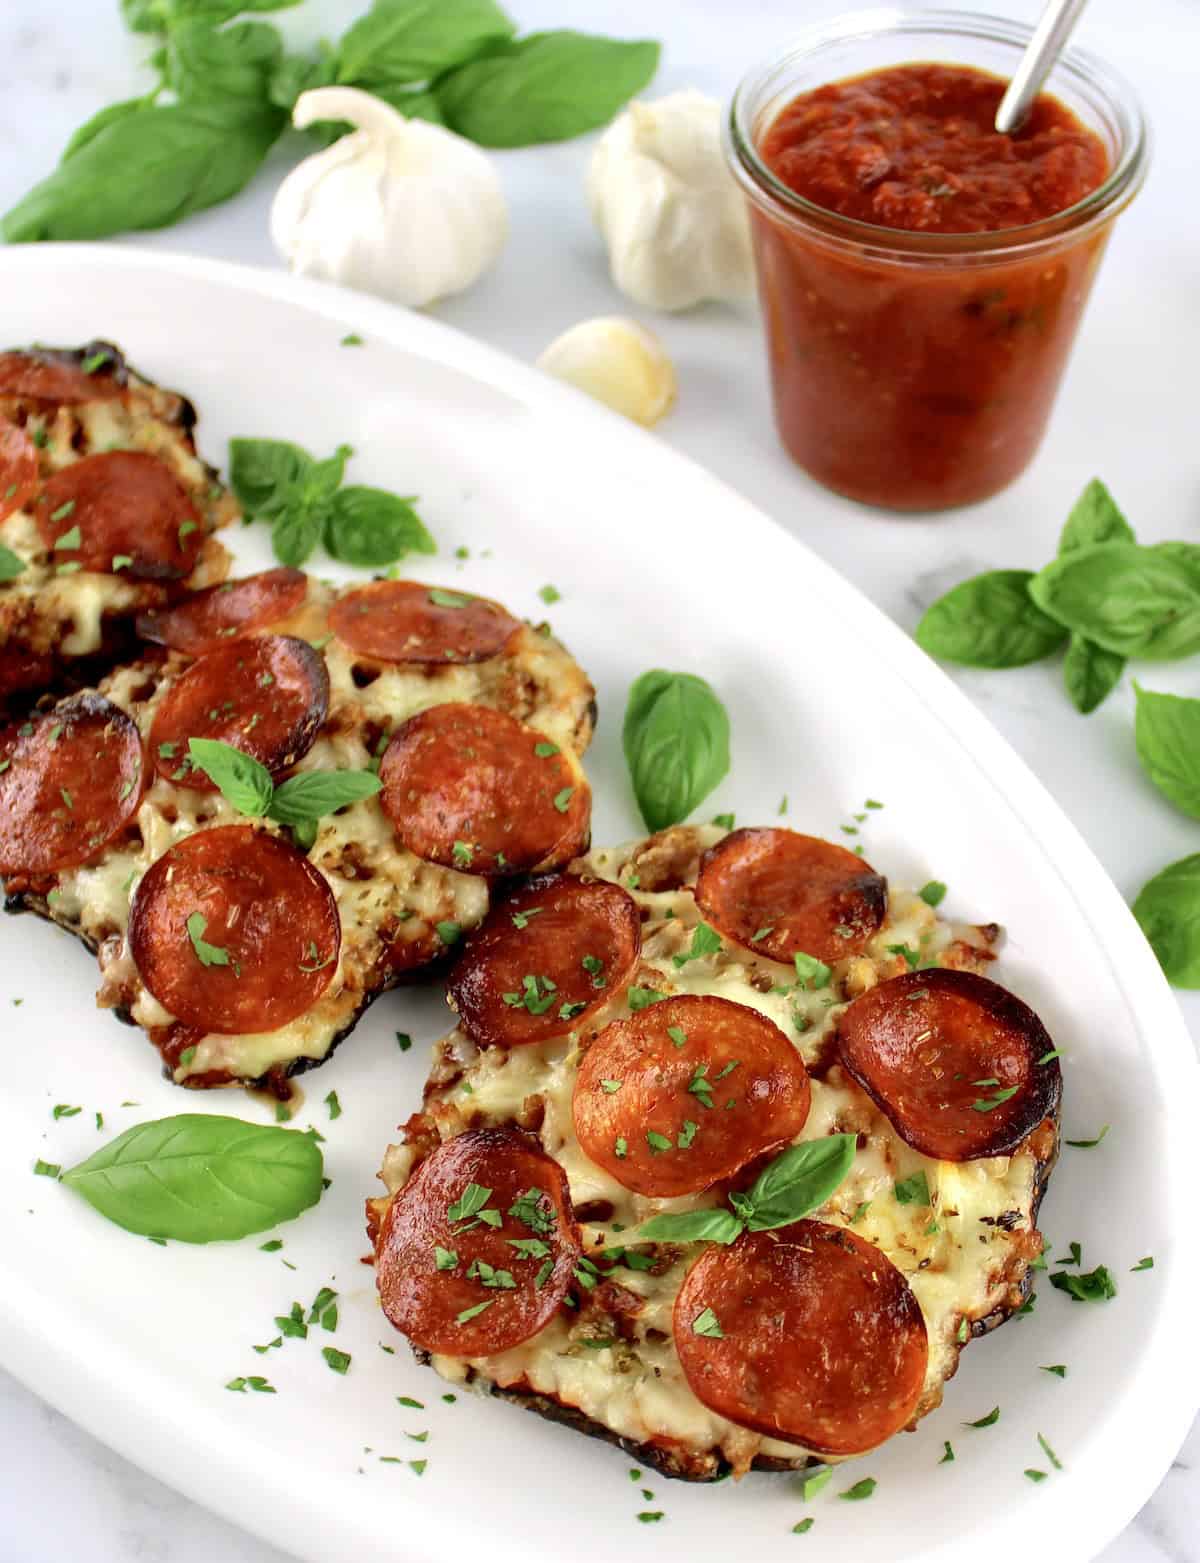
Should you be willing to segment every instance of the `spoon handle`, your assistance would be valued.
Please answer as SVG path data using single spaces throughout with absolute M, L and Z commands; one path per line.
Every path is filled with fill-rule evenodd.
M 1024 121 L 1088 0 L 1049 0 L 1039 20 L 1028 45 L 998 107 L 995 119 L 995 129 L 1002 134 L 1010 134 L 1019 128 Z

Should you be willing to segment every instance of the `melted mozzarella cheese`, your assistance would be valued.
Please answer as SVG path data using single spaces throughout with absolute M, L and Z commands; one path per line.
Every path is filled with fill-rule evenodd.
M 919 1415 L 939 1404 L 942 1385 L 957 1365 L 963 1321 L 981 1320 L 1009 1297 L 1025 1266 L 1014 1245 L 1030 1241 L 1037 1166 L 1031 1153 L 955 1165 L 931 1160 L 908 1147 L 861 1089 L 835 1064 L 812 1081 L 812 1105 L 800 1141 L 840 1132 L 856 1132 L 860 1146 L 849 1176 L 813 1218 L 847 1227 L 879 1247 L 907 1278 L 926 1319 L 930 1355 Z M 759 1454 L 803 1463 L 809 1451 L 750 1432 L 709 1411 L 689 1389 L 671 1340 L 674 1299 L 697 1250 L 684 1247 L 662 1276 L 616 1266 L 618 1284 L 645 1300 L 633 1323 L 634 1338 L 597 1351 L 579 1342 L 596 1328 L 563 1312 L 543 1331 L 512 1351 L 466 1362 L 435 1356 L 434 1367 L 453 1380 L 469 1374 L 486 1384 L 526 1387 L 577 1408 L 592 1420 L 631 1440 L 672 1440 L 700 1454 L 717 1452 L 740 1472 Z M 810 1063 L 817 1059 L 849 997 L 908 966 L 893 948 L 904 944 L 927 965 L 983 966 L 992 930 L 953 927 L 911 892 L 891 890 L 887 919 L 864 955 L 836 964 L 826 988 L 800 991 L 789 968 L 724 943 L 720 952 L 675 966 L 671 957 L 687 947 L 700 916 L 689 888 L 650 892 L 630 890 L 644 910 L 642 965 L 633 982 L 666 994 L 714 995 L 750 1006 L 774 1021 Z M 573 1132 L 572 1097 L 583 1035 L 576 1033 L 540 1046 L 477 1050 L 460 1029 L 439 1044 L 434 1079 L 451 1081 L 428 1096 L 425 1108 L 444 1140 L 470 1127 L 529 1121 L 528 1104 L 539 1100 L 541 1145 L 564 1167 L 576 1208 L 603 1201 L 613 1212 L 602 1223 L 584 1226 L 585 1250 L 593 1254 L 636 1239 L 636 1229 L 653 1215 L 714 1204 L 711 1195 L 655 1200 L 629 1191 L 585 1156 Z M 380 1174 L 390 1194 L 405 1183 L 417 1156 L 412 1146 L 391 1146 Z M 594 852 L 586 871 L 628 883 L 629 853 Z M 898 1201 L 895 1185 L 924 1171 L 932 1204 Z M 590 1021 L 587 1036 L 630 1011 L 621 996 Z M 700 845 L 710 845 L 722 832 L 708 828 L 693 833 Z

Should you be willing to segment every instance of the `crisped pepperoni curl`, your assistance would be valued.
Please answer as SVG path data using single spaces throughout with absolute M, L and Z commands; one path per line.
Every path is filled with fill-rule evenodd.
M 274 774 L 296 763 L 312 746 L 328 712 L 329 682 L 324 660 L 307 642 L 291 636 L 264 635 L 225 644 L 197 660 L 169 689 L 155 715 L 148 742 L 158 773 L 180 785 L 203 791 L 215 790 L 215 783 L 189 760 L 189 738 L 222 740 L 254 758 Z
M 48 350 L 27 352 L 15 351 L 0 353 L 0 397 L 63 404 L 72 404 L 119 397 L 124 391 L 124 367 L 118 355 L 96 343 L 81 352 Z
M 426 710 L 404 722 L 394 733 L 381 762 L 382 804 L 404 846 L 424 860 L 472 874 L 491 876 L 559 866 L 586 846 L 591 793 L 576 760 L 542 735 L 499 710 L 467 703 L 447 703 Z
M 148 990 L 179 1021 L 204 1033 L 243 1034 L 275 1031 L 311 1008 L 326 990 L 337 967 L 341 935 L 337 906 L 329 883 L 303 855 L 283 840 L 251 826 L 225 826 L 196 832 L 175 844 L 156 860 L 137 885 L 130 911 L 129 940 L 133 958 Z
M 142 743 L 136 725 L 125 712 L 100 695 L 86 692 L 59 703 L 55 708 L 0 733 L 0 874 L 41 875 L 88 862 L 129 823 L 140 803 L 143 771 Z
M 23 428 L 0 416 L 0 521 L 26 505 L 37 490 L 39 474 L 37 451 L 29 434 Z
M 605 1028 L 584 1054 L 576 1079 L 572 1114 L 579 1143 L 590 1159 L 628 1189 L 661 1199 L 695 1193 L 730 1175 L 764 1151 L 793 1140 L 807 1121 L 811 1085 L 801 1056 L 773 1022 L 747 1006 L 712 996 L 686 996 L 661 1001 Z
M 480 1357 L 508 1350 L 544 1329 L 563 1304 L 582 1251 L 563 1169 L 530 1138 L 509 1128 L 467 1131 L 434 1150 L 392 1200 L 383 1223 L 376 1252 L 377 1282 L 385 1315 L 421 1350 L 459 1357 Z
M 883 983 L 854 1000 L 839 1017 L 837 1039 L 842 1064 L 885 1113 L 902 1140 L 929 1157 L 959 1162 L 1011 1153 L 1036 1126 L 1057 1111 L 1061 1095 L 1061 1073 L 1053 1043 L 1037 1015 L 1006 989 L 982 976 L 963 971 L 934 969 L 910 972 Z
M 621 991 L 635 969 L 641 945 L 640 913 L 634 900 L 618 885 L 561 874 L 534 879 L 508 900 L 494 907 L 483 925 L 471 937 L 449 980 L 449 995 L 469 1036 L 480 1046 L 516 1046 L 540 1042 L 584 1024 L 589 1014 Z
M 46 483 L 35 507 L 39 530 L 57 565 L 76 564 L 87 571 L 112 572 L 115 559 L 130 577 L 158 580 L 182 578 L 192 569 L 206 535 L 199 516 L 187 492 L 164 461 L 146 452 L 120 450 L 87 456 L 60 469 Z
M 912 1420 L 922 1391 L 929 1354 L 923 1314 L 904 1276 L 879 1249 L 849 1231 L 814 1220 L 802 1220 L 777 1230 L 743 1233 L 731 1247 L 710 1246 L 688 1272 L 675 1303 L 673 1327 L 676 1350 L 690 1387 L 705 1406 L 740 1426 L 829 1455 L 855 1455 L 874 1449 Z
M 279 622 L 297 609 L 306 597 L 308 580 L 301 570 L 281 567 L 203 590 L 171 608 L 138 617 L 136 630 L 141 638 L 197 657 L 220 647 L 226 642 Z
M 521 625 L 502 606 L 488 599 L 409 581 L 379 581 L 349 592 L 339 599 L 330 612 L 330 624 L 337 637 L 354 652 L 386 663 L 421 665 L 479 662 L 498 655 Z
M 695 892 L 697 902 L 712 925 L 733 941 L 778 961 L 790 962 L 798 952 L 831 963 L 859 953 L 884 921 L 887 905 L 887 882 L 857 855 L 835 844 L 779 827 L 734 830 L 703 855 Z

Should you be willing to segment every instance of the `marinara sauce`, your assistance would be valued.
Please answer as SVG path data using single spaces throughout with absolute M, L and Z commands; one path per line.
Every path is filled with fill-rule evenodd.
M 756 135 L 758 157 L 776 180 L 832 217 L 875 226 L 879 237 L 835 223 L 833 236 L 816 222 L 783 222 L 751 203 L 779 430 L 792 457 L 824 484 L 855 499 L 898 510 L 940 509 L 981 499 L 1004 487 L 1025 468 L 1040 440 L 1105 241 L 1109 225 L 1029 250 L 980 244 L 977 237 L 1038 224 L 1072 207 L 1104 182 L 1110 167 L 1106 145 L 1061 102 L 1044 93 L 1016 134 L 998 135 L 993 122 L 1006 82 L 982 69 L 915 62 L 824 85 L 793 98 Z M 939 237 L 932 247 L 903 236 Z

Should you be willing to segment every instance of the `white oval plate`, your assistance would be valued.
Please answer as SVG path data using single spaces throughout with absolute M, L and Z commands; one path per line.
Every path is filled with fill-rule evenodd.
M 733 772 L 701 812 L 736 809 L 741 822 L 770 821 L 788 795 L 788 824 L 830 835 L 872 796 L 886 804 L 860 825 L 870 860 L 900 884 L 947 880 L 951 914 L 1003 922 L 1010 934 L 1000 976 L 1038 1009 L 1065 1055 L 1065 1131 L 1073 1139 L 1113 1126 L 1098 1150 L 1065 1150 L 1042 1216 L 1057 1255 L 1079 1240 L 1087 1267 L 1108 1264 L 1120 1289 L 1114 1302 L 1084 1306 L 1041 1282 L 1036 1310 L 970 1348 L 939 1412 L 844 1472 L 809 1506 L 791 1476 L 704 1487 L 631 1477 L 626 1456 L 511 1407 L 459 1396 L 414 1362 L 380 1315 L 363 1253 L 362 1207 L 384 1146 L 418 1101 L 430 1042 L 448 1022 L 436 992 L 387 995 L 325 1068 L 302 1079 L 308 1100 L 295 1122 L 322 1128 L 331 1187 L 317 1210 L 278 1231 L 285 1248 L 154 1246 L 108 1225 L 55 1181 L 31 1175 L 35 1157 L 69 1166 L 130 1123 L 188 1109 L 267 1119 L 268 1108 L 239 1094 L 183 1094 L 163 1081 L 148 1043 L 93 1007 L 93 963 L 54 929 L 23 917 L 0 928 L 0 1002 L 4 1046 L 0 1194 L 7 1260 L 0 1295 L 0 1362 L 98 1436 L 192 1497 L 308 1559 L 612 1562 L 662 1557 L 853 1558 L 860 1563 L 1023 1555 L 1086 1560 L 1122 1528 L 1161 1477 L 1197 1405 L 1194 1303 L 1200 1289 L 1193 1195 L 1197 1074 L 1192 1046 L 1150 951 L 1118 894 L 1063 813 L 982 717 L 924 655 L 852 587 L 728 488 L 584 398 L 434 322 L 346 292 L 227 265 L 112 248 L 40 245 L 0 255 L 4 343 L 112 337 L 147 375 L 196 399 L 202 452 L 219 465 L 233 434 L 291 438 L 323 456 L 344 440 L 357 448 L 350 479 L 415 494 L 442 551 L 413 573 L 491 595 L 532 617 L 547 612 L 599 687 L 601 722 L 591 761 L 598 843 L 640 834 L 618 741 L 626 688 L 640 670 L 661 665 L 703 673 L 724 697 L 735 727 Z M 294 1299 L 306 1305 L 326 1282 L 340 1291 L 340 1326 L 256 1355 Z M 246 569 L 269 561 L 265 527 L 230 538 Z M 278 1393 L 232 1395 L 227 1379 L 264 1373 Z M 866 1474 L 879 1484 L 870 1502 L 841 1503 L 837 1494 Z M 353 1355 L 345 1377 L 321 1360 L 324 1343 Z M 999 1404 L 1000 1421 L 983 1431 L 963 1427 Z M 331 1124 L 322 1098 L 336 1088 L 344 1112 Z M 536 593 L 548 583 L 563 597 L 546 611 Z M 817 1524 L 801 1543 L 790 1532 L 809 1513 Z M 1049 1440 L 1064 1468 L 1052 1470 L 1036 1434 Z M 397 1029 L 416 1036 L 410 1053 L 396 1048 Z M 85 1109 L 54 1122 L 56 1102 Z M 1064 1362 L 1065 1381 L 1039 1369 Z

